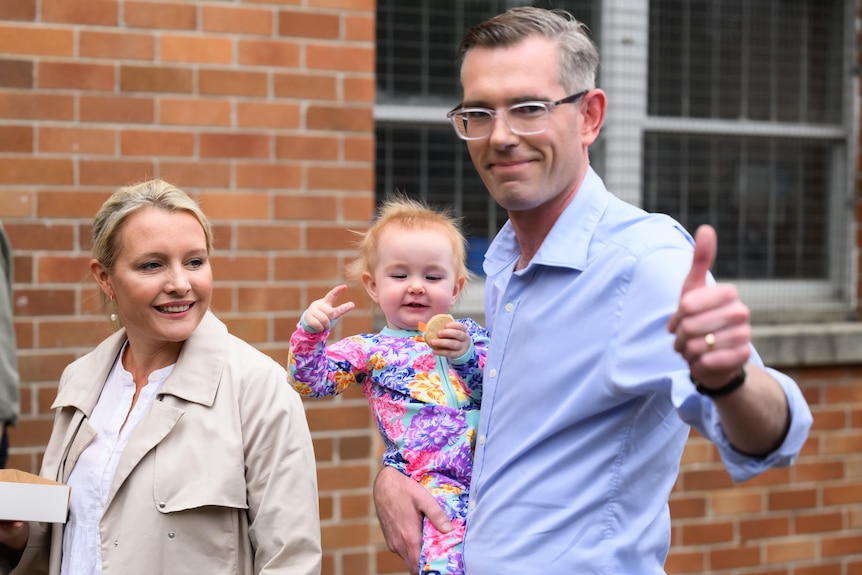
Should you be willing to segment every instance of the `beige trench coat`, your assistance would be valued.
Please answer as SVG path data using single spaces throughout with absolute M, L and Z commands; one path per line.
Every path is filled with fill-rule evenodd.
M 209 312 L 184 346 L 176 364 L 149 413 L 140 422 L 121 457 L 108 498 L 100 529 L 103 574 L 110 575 L 320 574 L 321 554 L 315 459 L 305 416 L 299 397 L 287 383 L 285 370 L 275 361 L 229 333 L 223 323 Z M 52 433 L 44 458 L 41 476 L 66 482 L 77 459 L 95 434 L 88 421 L 109 372 L 126 338 L 122 329 L 64 370 L 54 407 L 57 411 Z M 13 573 L 44 573 L 59 575 L 63 525 L 31 524 L 31 537 L 22 560 Z

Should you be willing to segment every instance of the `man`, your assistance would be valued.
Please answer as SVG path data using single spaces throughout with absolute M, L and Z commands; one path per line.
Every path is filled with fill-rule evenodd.
M 806 438 L 812 416 L 796 384 L 785 375 L 764 367 L 751 345 L 749 313 L 732 285 L 715 285 L 708 273 L 715 256 L 716 236 L 710 227 L 699 229 L 694 242 L 681 226 L 666 216 L 646 213 L 612 196 L 589 165 L 588 148 L 598 137 L 607 106 L 605 94 L 594 86 L 599 54 L 582 26 L 567 13 L 527 7 L 513 9 L 471 29 L 461 44 L 463 103 L 449 114 L 492 198 L 508 211 L 509 220 L 486 253 L 486 315 L 491 341 L 487 359 L 464 550 L 467 575 L 594 573 L 631 574 L 662 573 L 671 537 L 667 502 L 691 424 L 716 444 L 731 476 L 739 482 L 767 469 L 792 463 Z M 419 528 L 423 514 L 444 531 L 449 525 L 432 500 L 394 470 L 383 469 L 375 486 L 375 501 L 387 541 L 416 574 Z
M 12 317 L 12 260 L 10 246 L 4 229 L 0 225 L 0 468 L 5 468 L 8 452 L 8 443 L 7 428 L 15 423 L 19 409 L 19 382 L 17 366 L 17 354 L 16 341 Z

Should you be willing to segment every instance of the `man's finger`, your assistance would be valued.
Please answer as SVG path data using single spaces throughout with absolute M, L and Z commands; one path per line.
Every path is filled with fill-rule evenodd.
M 717 248 L 717 238 L 715 230 L 710 225 L 701 225 L 697 230 L 694 238 L 695 243 L 691 269 L 683 284 L 682 295 L 696 288 L 703 287 L 706 283 L 706 274 L 711 268 L 715 259 Z

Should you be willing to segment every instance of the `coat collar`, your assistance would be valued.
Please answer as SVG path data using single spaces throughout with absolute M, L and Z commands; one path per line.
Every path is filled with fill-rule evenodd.
M 183 346 L 175 367 L 162 388 L 161 395 L 172 395 L 184 400 L 209 406 L 214 402 L 221 375 L 227 359 L 227 343 L 229 336 L 226 326 L 209 311 Z M 75 407 L 90 416 L 97 402 L 106 379 L 127 339 L 125 329 L 120 329 L 102 342 L 92 351 L 69 366 L 67 379 L 59 391 L 52 408 Z

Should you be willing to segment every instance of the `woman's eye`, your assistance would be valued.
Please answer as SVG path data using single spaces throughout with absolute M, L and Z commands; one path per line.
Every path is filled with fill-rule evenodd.
M 190 260 L 187 265 L 190 267 L 195 268 L 199 268 L 204 265 L 204 260 L 201 258 L 197 258 Z
M 160 263 L 156 262 L 146 262 L 140 266 L 141 269 L 145 271 L 152 271 L 157 269 L 160 267 Z

